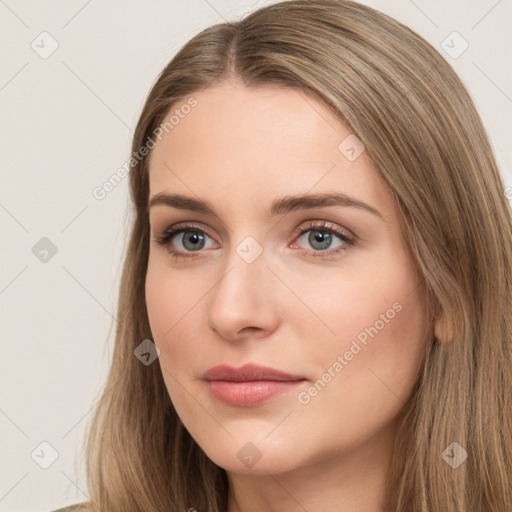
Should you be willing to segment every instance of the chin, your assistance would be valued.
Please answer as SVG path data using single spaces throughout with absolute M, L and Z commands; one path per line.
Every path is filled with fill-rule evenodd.
M 262 453 L 261 458 L 254 462 L 250 462 L 247 455 L 244 456 L 247 462 L 242 462 L 236 453 L 228 454 L 224 453 L 207 455 L 213 462 L 227 471 L 233 473 L 258 475 L 277 474 L 286 472 L 291 470 L 295 467 L 290 459 L 283 455 L 271 454 L 273 455 Z
M 295 441 L 289 446 L 284 446 L 282 440 L 274 441 L 267 439 L 255 440 L 254 429 L 251 435 L 240 435 L 228 440 L 224 443 L 209 443 L 200 445 L 205 454 L 217 465 L 230 472 L 250 474 L 273 474 L 285 472 L 294 468 L 300 462 L 293 459 L 297 452 L 292 445 L 296 445 Z

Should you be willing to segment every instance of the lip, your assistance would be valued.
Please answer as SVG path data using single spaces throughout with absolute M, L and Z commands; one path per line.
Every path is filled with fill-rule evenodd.
M 243 407 L 255 407 L 295 388 L 307 379 L 303 376 L 295 375 L 268 367 L 249 363 L 238 368 L 227 365 L 220 365 L 209 369 L 203 376 L 213 397 L 222 402 L 232 406 Z

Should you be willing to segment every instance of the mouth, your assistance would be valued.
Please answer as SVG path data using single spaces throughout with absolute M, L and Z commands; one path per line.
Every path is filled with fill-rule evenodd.
M 239 368 L 234 368 L 227 365 L 222 365 L 209 369 L 203 376 L 211 395 L 216 399 L 228 405 L 238 407 L 254 407 L 277 397 L 294 389 L 307 380 L 304 376 L 295 375 L 272 368 L 249 363 Z

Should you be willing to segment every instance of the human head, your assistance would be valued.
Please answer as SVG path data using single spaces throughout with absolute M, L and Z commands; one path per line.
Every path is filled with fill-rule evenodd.
M 259 10 L 236 24 L 223 24 L 207 29 L 190 41 L 161 73 L 146 102 L 135 133 L 132 149 L 136 153 L 165 120 L 170 110 L 197 92 L 211 88 L 234 76 L 247 87 L 274 85 L 309 93 L 323 103 L 363 143 L 380 179 L 387 185 L 396 204 L 408 249 L 423 276 L 425 291 L 425 315 L 431 337 L 415 391 L 408 401 L 400 428 L 404 446 L 415 446 L 421 466 L 397 453 L 396 464 L 410 467 L 397 489 L 398 502 L 422 504 L 427 499 L 420 492 L 420 483 L 427 480 L 440 497 L 443 478 L 457 478 L 459 483 L 477 475 L 477 466 L 486 455 L 480 452 L 480 461 L 468 460 L 468 470 L 454 475 L 439 455 L 453 437 L 476 454 L 479 450 L 478 431 L 495 428 L 490 419 L 498 412 L 497 397 L 483 404 L 475 385 L 485 389 L 482 373 L 486 371 L 495 387 L 507 378 L 500 367 L 499 356 L 506 357 L 510 331 L 510 212 L 502 192 L 501 179 L 486 135 L 471 99 L 452 69 L 431 46 L 410 30 L 382 14 L 353 2 L 316 1 L 288 1 Z M 122 393 L 132 401 L 132 425 L 142 429 L 143 407 L 154 419 L 153 431 L 164 437 L 173 431 L 174 439 L 165 441 L 174 449 L 174 467 L 168 466 L 182 497 L 174 496 L 174 500 L 190 498 L 198 481 L 206 481 L 212 497 L 226 483 L 221 470 L 209 462 L 182 425 L 166 395 L 166 389 L 157 365 L 144 366 L 132 357 L 133 350 L 144 338 L 153 338 L 145 309 L 145 282 L 150 240 L 147 204 L 149 196 L 149 157 L 133 168 L 130 179 L 135 216 L 121 292 L 120 310 L 133 317 L 130 333 L 120 329 L 110 381 L 118 383 L 121 370 L 128 377 Z M 193 454 L 191 465 L 201 469 L 201 476 L 188 487 L 175 471 L 188 452 Z M 494 491 L 505 497 L 503 479 L 497 478 Z M 450 495 L 443 500 L 444 510 L 455 510 Z M 496 295 L 502 299 L 500 309 L 492 308 Z M 480 414 L 476 420 L 470 414 L 478 410 Z M 157 403 L 164 412 L 154 412 Z
M 364 459 L 368 469 L 360 469 L 367 478 L 373 470 L 374 489 L 385 486 L 386 465 L 393 448 L 393 426 L 415 385 L 431 333 L 427 331 L 424 283 L 403 237 L 399 215 L 393 195 L 378 178 L 367 154 L 358 147 L 353 135 L 321 102 L 283 86 L 248 87 L 229 81 L 194 93 L 195 107 L 154 149 L 149 163 L 151 240 L 145 291 L 152 338 L 161 352 L 158 359 L 173 405 L 184 426 L 206 455 L 235 478 L 257 475 L 308 479 L 305 471 L 318 476 L 330 466 L 341 479 L 341 459 L 357 483 L 363 480 L 354 474 L 354 462 Z M 249 363 L 269 367 L 305 379 L 302 383 L 286 386 L 289 391 L 263 403 L 228 398 L 228 405 L 209 391 L 227 385 L 206 383 L 202 376 L 209 369 L 222 364 L 238 368 Z M 325 206 L 313 209 L 311 201 L 323 194 L 342 194 L 370 206 Z M 192 209 L 191 201 L 207 201 L 215 215 Z M 305 502 L 311 494 L 303 485 L 292 493 L 296 501 Z M 260 477 L 258 495 L 264 496 L 274 481 L 268 476 L 266 486 Z M 307 196 L 310 207 L 299 210 L 297 196 Z M 349 141 L 355 150 L 345 155 L 343 141 Z M 168 231 L 181 228 L 186 232 L 169 238 Z M 203 241 L 189 239 L 197 228 Z M 329 238 L 318 241 L 310 237 L 327 233 Z M 276 201 L 280 214 L 269 215 Z M 180 194 L 172 202 L 166 194 Z

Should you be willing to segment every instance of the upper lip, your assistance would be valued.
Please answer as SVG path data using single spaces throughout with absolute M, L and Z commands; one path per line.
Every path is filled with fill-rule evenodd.
M 217 380 L 240 382 L 268 380 L 271 381 L 296 381 L 305 380 L 305 377 L 291 374 L 270 367 L 257 365 L 252 363 L 248 363 L 238 368 L 232 367 L 225 364 L 213 367 L 206 371 L 203 376 L 203 379 L 208 381 Z

